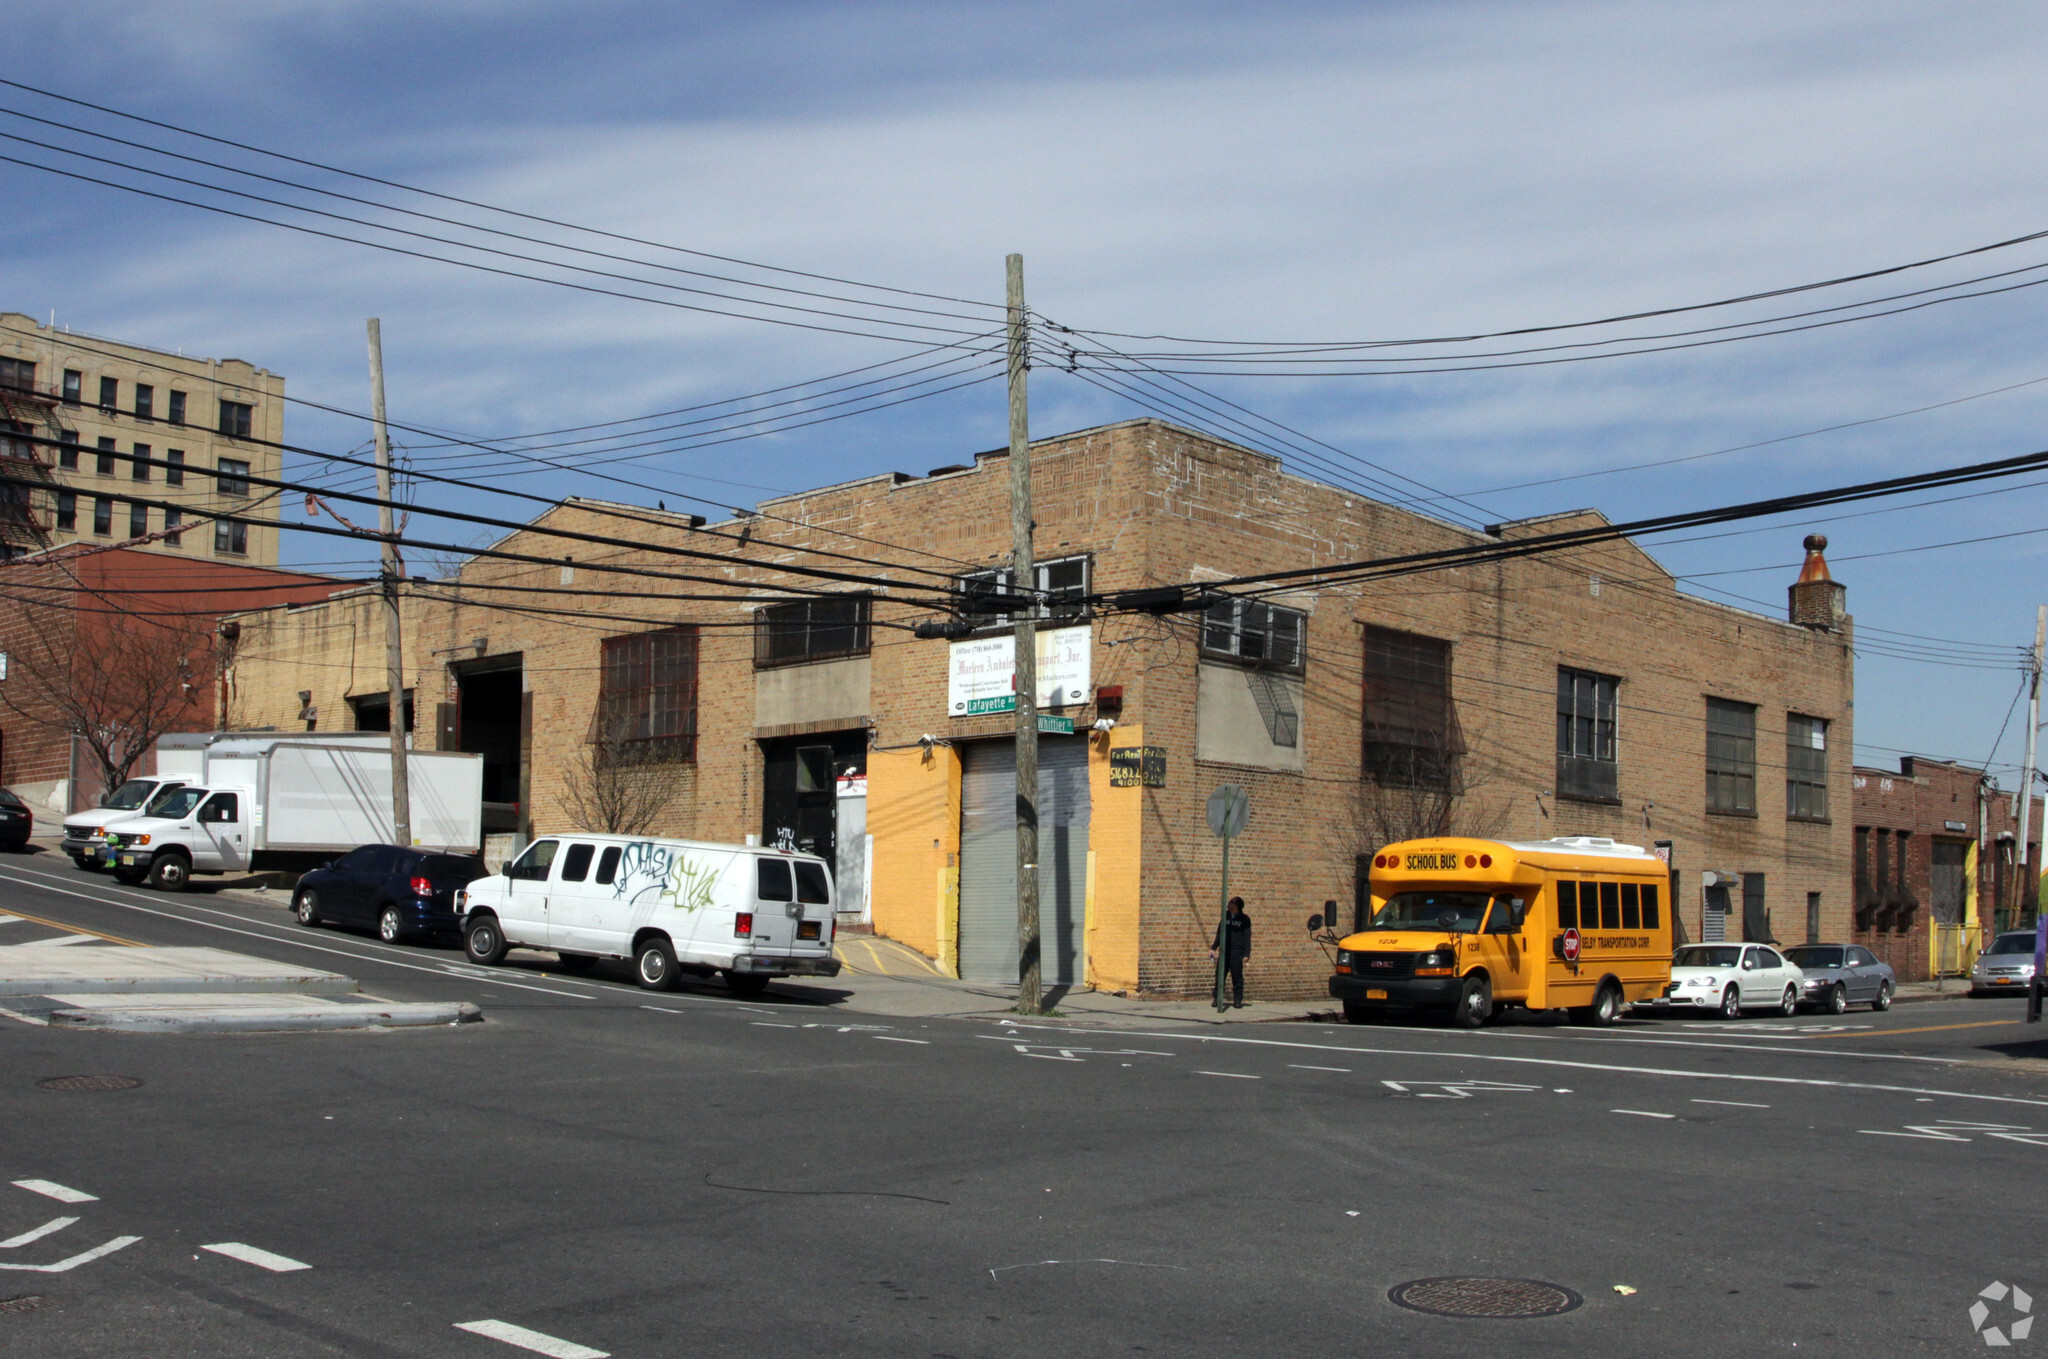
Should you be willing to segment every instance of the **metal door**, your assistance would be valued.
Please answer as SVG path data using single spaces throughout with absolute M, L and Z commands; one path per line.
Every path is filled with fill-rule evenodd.
M 1744 940 L 1767 943 L 1772 939 L 1765 893 L 1765 875 L 1758 873 L 1742 873 Z
M 1016 929 L 1016 771 L 1014 745 L 1009 741 L 977 742 L 963 747 L 962 818 L 959 905 L 960 976 L 971 981 L 1014 983 L 1019 975 Z M 1089 813 L 1088 750 L 1085 737 L 1039 739 L 1039 905 L 1042 979 L 1048 985 L 1075 985 L 1084 975 L 1084 926 Z
M 1960 925 L 1964 915 L 1966 843 L 1937 839 L 1931 846 L 1931 908 L 1935 923 L 1942 925 Z

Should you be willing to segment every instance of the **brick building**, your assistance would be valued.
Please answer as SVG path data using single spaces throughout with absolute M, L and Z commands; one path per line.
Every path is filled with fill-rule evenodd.
M 69 332 L 18 313 L 0 313 L 0 457 L 13 484 L 0 487 L 0 542 L 28 538 L 32 547 L 131 541 L 134 550 L 195 559 L 275 566 L 279 555 L 277 491 L 251 485 L 246 476 L 280 476 L 285 380 L 244 360 L 200 358 Z M 253 518 L 257 523 L 231 523 L 209 518 L 215 510 Z
M 1524 838 L 1577 833 L 1670 844 L 1681 928 L 1692 936 L 1846 936 L 1850 926 L 1850 624 L 1814 550 L 1803 625 L 1694 599 L 1634 544 L 1617 542 L 1371 583 L 1301 587 L 1162 617 L 1089 608 L 1090 596 L 1519 538 L 1606 522 L 1591 510 L 1472 532 L 1285 471 L 1277 459 L 1143 419 L 1033 444 L 1041 697 L 1041 890 L 1047 979 L 1121 990 L 1200 992 L 1220 897 L 1220 853 L 1201 808 L 1219 783 L 1250 791 L 1251 825 L 1233 848 L 1232 879 L 1259 924 L 1251 991 L 1264 997 L 1320 994 L 1328 964 L 1301 924 L 1329 900 L 1349 920 L 1363 907 L 1362 866 L 1387 837 L 1436 829 Z M 727 524 L 573 498 L 494 546 L 548 565 L 475 557 L 452 580 L 409 586 L 405 603 L 408 694 L 440 747 L 482 750 L 499 821 L 517 836 L 563 828 L 596 746 L 618 737 L 635 767 L 659 767 L 673 798 L 653 825 L 659 833 L 797 844 L 834 857 L 848 905 L 950 971 L 986 980 L 1014 979 L 1013 764 L 1007 620 L 981 612 L 971 636 L 918 640 L 908 627 L 943 616 L 934 602 L 1008 590 L 1007 454 L 996 451 L 922 477 L 895 473 L 772 500 Z M 389 715 L 377 598 L 363 590 L 314 604 L 241 615 L 230 717 L 241 726 L 382 724 Z M 874 576 L 814 600 L 763 603 L 793 564 Z M 539 526 L 621 536 L 622 546 L 568 545 Z M 708 577 L 689 581 L 599 573 L 597 564 Z M 652 547 L 719 554 L 717 562 L 681 561 Z
M 1979 769 L 1915 757 L 1902 757 L 1898 772 L 1858 766 L 1854 770 L 1854 939 L 1890 964 L 1902 981 L 1966 973 L 1990 935 L 2031 920 L 2038 892 L 2024 872 L 2024 863 L 2038 863 L 2042 805 L 2032 807 L 2029 850 L 2018 845 L 2015 800 Z
M 0 599 L 0 781 L 34 805 L 59 815 L 90 805 L 103 788 L 89 740 L 73 732 L 83 719 L 111 732 L 111 744 L 128 750 L 122 726 L 161 731 L 212 731 L 221 710 L 217 663 L 233 644 L 216 630 L 220 613 L 259 605 L 324 597 L 344 584 L 331 578 L 205 559 L 185 559 L 128 548 L 100 549 L 76 546 L 18 558 L 0 567 L 9 588 Z

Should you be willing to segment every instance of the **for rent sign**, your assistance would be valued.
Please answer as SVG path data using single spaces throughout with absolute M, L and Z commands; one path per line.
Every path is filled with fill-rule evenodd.
M 955 717 L 1015 710 L 1014 677 L 1014 636 L 1008 633 L 951 643 L 949 661 L 948 712 Z M 1037 632 L 1037 706 L 1045 709 L 1085 703 L 1091 692 L 1092 658 L 1092 628 L 1085 626 Z

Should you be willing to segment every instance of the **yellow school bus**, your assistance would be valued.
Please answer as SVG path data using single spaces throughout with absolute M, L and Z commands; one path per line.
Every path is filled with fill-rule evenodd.
M 1340 938 L 1329 989 L 1351 1022 L 1366 1022 L 1382 1011 L 1428 1007 L 1448 1009 L 1459 1026 L 1479 1028 L 1500 1008 L 1566 1009 L 1575 1023 L 1612 1024 L 1626 1004 L 1660 996 L 1669 983 L 1672 952 L 1668 870 L 1661 860 L 1639 847 L 1590 836 L 1513 843 L 1450 837 L 1397 843 L 1375 855 L 1370 881 L 1371 916 L 1362 929 Z

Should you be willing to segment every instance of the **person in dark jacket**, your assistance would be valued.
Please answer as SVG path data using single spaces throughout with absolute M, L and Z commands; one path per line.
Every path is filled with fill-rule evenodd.
M 1251 954 L 1251 922 L 1242 897 L 1232 897 L 1228 904 L 1228 916 L 1220 925 L 1210 952 L 1211 960 L 1215 958 L 1219 949 L 1223 950 L 1225 967 L 1232 988 L 1234 1005 L 1241 1009 L 1244 1003 L 1244 966 Z

